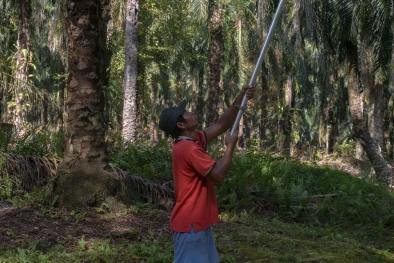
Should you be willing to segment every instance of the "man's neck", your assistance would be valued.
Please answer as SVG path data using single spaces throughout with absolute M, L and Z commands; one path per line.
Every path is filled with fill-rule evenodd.
M 182 130 L 182 133 L 181 131 L 180 136 L 183 136 L 188 137 L 194 140 L 195 138 L 195 130 Z

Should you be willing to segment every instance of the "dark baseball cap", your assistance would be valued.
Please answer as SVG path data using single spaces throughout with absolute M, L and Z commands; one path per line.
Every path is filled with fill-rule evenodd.
M 177 106 L 167 108 L 163 110 L 160 116 L 159 124 L 159 128 L 168 134 L 172 134 L 174 131 L 176 127 L 178 117 L 183 113 L 186 107 L 187 102 L 188 101 L 184 100 Z

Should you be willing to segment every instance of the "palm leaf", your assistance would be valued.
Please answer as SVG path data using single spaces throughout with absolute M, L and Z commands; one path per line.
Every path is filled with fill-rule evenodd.
M 50 179 L 54 177 L 56 173 L 59 162 L 59 160 L 52 158 L 29 156 L 25 156 L 21 155 L 4 153 L 0 152 L 0 177 L 7 175 L 11 177 L 23 190 L 28 191 L 32 191 L 34 187 L 41 189 L 47 186 Z
M 125 190 L 127 202 L 130 202 L 136 198 L 141 199 L 145 202 L 156 204 L 160 205 L 167 209 L 171 209 L 175 201 L 175 194 L 173 190 L 169 188 L 138 176 L 137 175 L 128 173 L 118 168 L 114 168 L 119 176 L 122 183 L 125 188 Z

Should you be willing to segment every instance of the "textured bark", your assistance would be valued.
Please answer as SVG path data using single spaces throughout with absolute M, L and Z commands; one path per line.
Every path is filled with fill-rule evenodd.
M 67 91 L 68 96 L 65 105 L 67 117 L 65 123 L 65 134 L 67 141 L 65 148 L 65 157 L 72 158 L 78 156 L 83 159 L 96 162 L 101 162 L 105 160 L 106 156 L 106 148 L 104 138 L 105 130 L 102 117 L 104 103 L 100 100 L 99 66 L 100 52 L 98 44 L 100 8 L 98 0 L 80 1 L 67 1 L 67 13 L 66 24 L 68 40 L 68 63 L 69 73 Z
M 381 151 L 383 155 L 384 153 L 385 145 L 383 135 L 383 114 L 384 110 L 383 106 L 384 106 L 383 100 L 384 88 L 383 84 L 377 79 L 375 85 L 369 90 L 369 101 L 368 122 L 368 126 L 371 137 L 375 140 Z
M 265 72 L 264 67 L 262 67 L 261 81 L 262 85 L 262 93 L 260 99 L 260 108 L 261 112 L 260 123 L 259 138 L 262 143 L 260 146 L 261 150 L 266 150 L 264 149 L 268 146 L 267 141 L 268 139 L 266 127 L 266 122 L 268 115 L 267 109 L 268 97 L 268 83 Z
M 64 128 L 66 140 L 64 158 L 57 170 L 51 194 L 51 198 L 58 206 L 89 213 L 93 207 L 98 207 L 110 197 L 120 197 L 122 192 L 118 176 L 107 167 L 107 156 L 105 140 L 105 129 L 103 123 L 103 115 L 104 103 L 101 99 L 100 86 L 106 82 L 101 79 L 106 75 L 100 75 L 101 64 L 103 51 L 99 46 L 100 26 L 100 18 L 104 9 L 100 0 L 67 0 L 66 5 L 67 14 L 66 19 L 69 75 L 67 85 L 67 98 L 65 103 L 66 113 L 65 128 Z
M 29 78 L 29 70 L 28 59 L 30 51 L 29 47 L 30 43 L 30 38 L 29 21 L 31 14 L 31 5 L 30 0 L 19 0 L 20 15 L 19 19 L 18 38 L 17 42 L 18 50 L 16 56 L 16 73 L 15 78 L 17 82 L 16 84 L 15 97 L 15 105 L 16 105 L 14 118 L 15 132 L 17 134 L 23 133 L 23 126 L 26 120 L 26 110 L 23 105 L 26 105 L 27 95 L 25 87 L 27 85 Z
M 383 132 L 383 104 L 384 106 L 383 99 L 384 87 L 382 82 L 379 78 L 375 77 L 374 70 L 374 62 L 373 53 L 370 47 L 368 47 L 366 42 L 362 40 L 360 49 L 361 57 L 362 80 L 365 89 L 368 93 L 368 98 L 367 102 L 368 106 L 368 125 L 369 131 L 372 137 L 380 148 L 383 154 L 384 145 Z
M 390 168 L 384 159 L 377 145 L 371 136 L 365 123 L 363 116 L 363 96 L 360 96 L 361 91 L 360 91 L 357 73 L 358 65 L 358 58 L 357 47 L 350 43 L 349 42 L 347 47 L 348 63 L 348 85 L 349 107 L 353 125 L 353 131 L 356 138 L 359 139 L 372 166 L 373 166 L 377 179 L 388 186 L 392 186 L 392 177 Z
M 122 129 L 123 139 L 126 142 L 134 143 L 136 139 L 137 127 L 137 85 L 138 63 L 138 20 L 139 0 L 127 0 L 126 27 L 126 42 L 125 59 L 124 82 L 124 94 L 123 117 L 123 125 Z
M 222 10 L 222 4 L 212 2 L 211 0 L 209 6 L 212 13 L 209 23 L 210 43 L 209 75 L 209 91 L 208 104 L 207 125 L 209 126 L 213 124 L 218 120 L 219 114 L 219 110 L 221 107 L 221 100 L 223 93 L 223 89 L 221 81 L 221 62 L 224 45 L 223 42 L 223 33 Z
M 394 123 L 394 67 L 392 67 L 389 80 L 389 87 L 388 91 L 389 95 L 387 96 L 388 100 L 387 104 L 392 106 L 389 109 L 388 113 L 386 116 L 386 124 L 390 127 L 390 123 Z M 388 128 L 387 130 L 386 143 L 386 151 L 391 159 L 394 159 L 394 129 L 392 128 Z M 394 50 L 393 48 L 391 55 L 391 65 L 394 65 Z M 392 29 L 392 33 L 394 36 L 394 25 Z
M 261 69 L 261 83 L 262 91 L 260 99 L 260 108 L 261 112 L 260 121 L 259 138 L 261 142 L 260 147 L 261 150 L 265 150 L 268 145 L 267 140 L 268 140 L 267 133 L 266 125 L 265 121 L 267 120 L 268 115 L 267 108 L 269 87 L 268 82 L 265 63 L 263 61 Z M 258 0 L 257 5 L 258 10 L 257 11 L 257 28 L 260 39 L 262 43 L 266 35 L 266 29 L 267 25 L 264 22 L 266 11 L 266 3 L 262 0 Z
M 197 100 L 196 113 L 200 127 L 201 128 L 205 127 L 204 120 L 204 96 L 204 68 L 201 68 L 198 75 L 198 87 Z
M 155 143 L 158 142 L 158 136 L 156 126 L 157 126 L 156 113 L 156 108 L 157 104 L 155 100 L 156 100 L 157 96 L 157 92 L 158 88 L 156 82 L 154 85 L 153 83 L 152 92 L 150 97 L 151 103 L 151 111 L 152 113 L 150 123 L 150 141 Z
M 323 107 L 322 111 L 324 112 L 324 123 L 326 126 L 326 136 L 325 143 L 326 153 L 329 154 L 333 153 L 335 143 L 337 134 L 337 117 L 335 114 L 336 107 L 338 112 L 340 107 L 341 106 L 337 102 L 339 98 L 338 97 L 339 94 L 335 92 L 334 87 L 333 89 L 334 81 L 336 78 L 336 74 L 330 74 L 329 81 L 327 84 L 327 90 L 330 91 L 330 95 L 327 95 L 328 97 L 327 103 L 325 95 L 323 98 L 323 104 L 322 102 Z
M 327 125 L 326 138 L 326 153 L 329 154 L 333 153 L 334 143 L 335 145 L 336 129 L 336 124 L 334 116 L 334 103 L 332 98 L 328 102 L 325 113 L 325 121 Z
M 289 72 L 287 78 L 286 88 L 285 93 L 285 98 L 286 106 L 287 104 L 289 110 L 285 111 L 284 113 L 283 126 L 282 131 L 284 136 L 284 140 L 283 145 L 282 154 L 286 156 L 290 156 L 291 139 L 292 127 L 292 110 L 290 110 L 294 107 L 295 101 L 293 82 L 293 77 L 291 72 Z

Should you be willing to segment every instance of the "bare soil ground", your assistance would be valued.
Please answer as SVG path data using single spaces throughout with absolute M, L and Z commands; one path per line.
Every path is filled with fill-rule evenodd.
M 27 240 L 33 241 L 40 240 L 48 247 L 59 242 L 65 245 L 73 246 L 84 236 L 85 240 L 92 239 L 99 239 L 111 240 L 111 243 L 116 243 L 119 237 L 130 239 L 138 241 L 146 234 L 149 229 L 154 229 L 155 231 L 164 235 L 171 234 L 169 227 L 169 212 L 158 210 L 153 214 L 139 213 L 111 213 L 111 217 L 98 215 L 86 217 L 81 215 L 79 220 L 77 215 L 63 209 L 54 209 L 48 214 L 38 208 L 32 207 L 19 209 L 4 203 L 0 205 L 0 247 L 9 246 L 23 247 Z
M 27 240 L 41 240 L 48 247 L 61 241 L 63 244 L 73 246 L 84 236 L 87 239 L 110 239 L 112 243 L 116 243 L 119 237 L 127 238 L 138 241 L 150 229 L 165 235 L 172 235 L 169 226 L 169 219 L 170 213 L 167 211 L 158 210 L 153 213 L 112 213 L 110 217 L 97 215 L 92 217 L 85 217 L 81 216 L 79 220 L 77 215 L 63 209 L 56 209 L 46 212 L 34 207 L 19 209 L 5 203 L 0 203 L 0 247 L 9 246 L 23 247 Z M 334 168 L 348 172 L 356 176 L 362 177 L 367 176 L 372 172 L 370 164 L 350 157 L 339 159 L 335 159 L 328 157 L 323 161 L 319 161 L 318 165 L 330 166 Z

